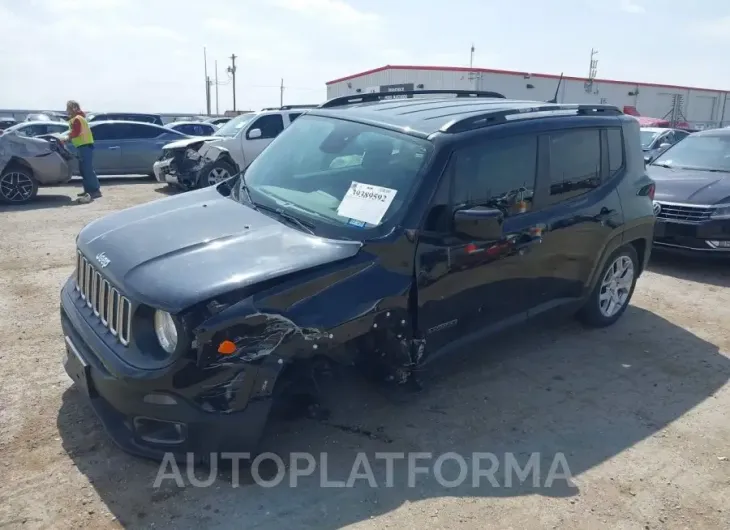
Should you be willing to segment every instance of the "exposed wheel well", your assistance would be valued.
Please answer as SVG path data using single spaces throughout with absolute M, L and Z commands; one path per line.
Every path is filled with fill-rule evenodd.
M 29 172 L 30 176 L 34 176 L 33 171 L 30 165 L 24 160 L 18 157 L 13 156 L 8 162 L 5 167 L 2 171 L 3 174 L 11 169 L 23 169 Z
M 637 239 L 629 242 L 629 244 L 633 246 L 638 256 L 639 274 L 643 273 L 644 261 L 646 254 L 647 247 L 647 243 L 646 239 Z
M 230 154 L 226 153 L 220 156 L 216 162 L 221 161 L 229 164 L 233 167 L 236 172 L 240 171 L 240 169 Z

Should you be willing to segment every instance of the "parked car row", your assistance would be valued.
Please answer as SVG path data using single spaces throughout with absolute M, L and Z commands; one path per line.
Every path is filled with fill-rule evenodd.
M 230 120 L 218 129 L 204 122 L 181 121 L 165 126 L 139 121 L 109 121 L 91 120 L 90 125 L 96 141 L 95 168 L 100 175 L 152 174 L 158 181 L 189 190 L 216 185 L 246 170 L 272 142 L 305 112 L 315 109 L 317 105 L 276 108 L 242 114 Z M 730 129 L 714 129 L 691 134 L 683 130 L 669 128 L 641 127 L 639 137 L 647 173 L 659 184 L 654 205 L 658 220 L 655 244 L 660 247 L 696 253 L 724 255 L 730 248 Z M 12 135 L 27 137 L 39 136 L 51 140 L 51 144 L 38 153 L 55 151 L 56 156 L 46 159 L 41 167 L 25 154 L 1 171 L 13 173 L 13 177 L 6 176 L 0 189 L 0 201 L 18 203 L 31 201 L 40 186 L 67 182 L 67 173 L 79 174 L 74 147 L 60 140 L 67 124 L 53 121 L 29 121 L 8 128 L 0 138 Z M 361 145 L 359 150 L 333 159 L 331 169 L 362 166 L 367 149 Z M 17 193 L 20 181 L 33 185 L 24 185 L 25 193 Z M 531 190 L 523 190 L 525 201 L 531 200 Z M 25 144 L 15 142 L 14 148 Z

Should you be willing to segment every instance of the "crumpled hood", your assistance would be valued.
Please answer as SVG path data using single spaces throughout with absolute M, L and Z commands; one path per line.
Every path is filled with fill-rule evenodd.
M 193 144 L 198 143 L 202 141 L 207 142 L 211 142 L 223 140 L 224 139 L 220 137 L 206 136 L 199 137 L 192 137 L 174 141 L 163 146 L 163 149 L 180 149 L 185 148 Z
M 46 140 L 30 137 L 20 136 L 11 132 L 0 135 L 0 171 L 4 168 L 7 163 L 13 156 L 21 158 L 26 158 L 49 155 L 54 152 L 51 144 Z
M 89 224 L 78 234 L 78 248 L 109 280 L 134 300 L 174 313 L 220 294 L 295 272 L 355 256 L 361 247 L 359 242 L 331 240 L 308 234 L 219 194 L 214 186 L 151 202 L 112 214 Z M 106 259 L 96 257 L 103 253 Z
M 649 165 L 647 168 L 649 176 L 656 182 L 655 200 L 702 205 L 711 205 L 727 201 L 730 197 L 730 173 L 713 172 L 683 169 L 670 169 L 659 166 Z

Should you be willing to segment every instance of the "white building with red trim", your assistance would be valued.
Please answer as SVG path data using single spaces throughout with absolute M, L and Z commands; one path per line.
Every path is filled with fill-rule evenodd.
M 730 123 L 730 107 L 727 103 L 728 91 L 707 88 L 603 79 L 592 79 L 564 76 L 556 97 L 560 103 L 587 103 L 615 105 L 628 113 L 657 118 L 663 118 L 673 122 L 686 122 L 697 128 L 714 127 Z M 414 89 L 444 89 L 487 90 L 501 93 L 508 98 L 544 101 L 554 98 L 560 75 L 476 68 L 423 66 L 386 65 L 378 68 L 327 82 L 327 98 L 379 91 L 394 91 Z

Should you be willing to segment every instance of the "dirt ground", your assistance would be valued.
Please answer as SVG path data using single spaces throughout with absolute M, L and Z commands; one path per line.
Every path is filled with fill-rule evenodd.
M 299 420 L 274 427 L 263 444 L 280 455 L 292 450 L 328 454 L 328 477 L 347 479 L 357 452 L 456 452 L 465 456 L 477 452 L 553 455 L 562 451 L 574 477 L 574 488 L 558 480 L 548 488 L 529 483 L 473 488 L 469 482 L 451 490 L 426 477 L 410 488 L 403 473 L 396 473 L 393 487 L 372 487 L 362 479 L 352 488 L 320 488 L 317 475 L 302 480 L 296 489 L 284 484 L 269 489 L 245 481 L 236 489 L 226 472 L 209 488 L 179 487 L 170 481 L 153 488 L 159 465 L 124 454 L 113 445 L 81 394 L 72 386 L 61 365 L 65 352 L 59 321 L 59 289 L 73 269 L 75 236 L 85 223 L 115 210 L 165 196 L 159 184 L 144 180 L 106 180 L 103 199 L 82 207 L 69 203 L 78 187 L 43 190 L 38 201 L 24 208 L 0 208 L 0 528 L 341 528 L 530 528 L 712 529 L 730 528 L 730 266 L 659 256 L 640 280 L 630 308 L 616 327 L 590 332 L 571 322 L 537 328 L 533 333 L 496 342 L 428 376 L 428 386 L 418 394 L 387 395 L 351 381 L 342 387 L 330 421 Z

